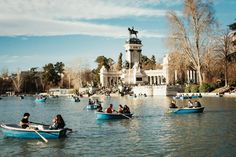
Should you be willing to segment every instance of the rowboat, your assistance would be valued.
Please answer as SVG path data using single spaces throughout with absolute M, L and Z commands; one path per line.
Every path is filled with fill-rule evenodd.
M 36 97 L 35 102 L 45 102 L 47 98 L 46 97 L 44 98 L 37 98 Z
M 128 113 L 130 114 L 124 113 L 125 114 L 119 113 L 108 113 L 100 112 L 96 112 L 96 119 L 98 120 L 102 120 L 117 119 L 127 119 L 132 118 L 132 115 L 134 114 Z
M 182 95 L 180 96 L 174 96 L 173 99 L 181 99 L 182 100 L 187 99 L 191 99 L 202 98 L 201 94 L 200 96 L 198 95 L 194 95 L 190 96 L 184 95 L 185 96 Z
M 87 110 L 93 110 L 97 109 L 97 105 L 95 104 L 89 104 L 86 106 Z
M 173 99 L 181 99 L 182 100 L 187 99 L 191 99 L 191 97 L 187 96 L 174 96 Z
M 202 96 L 200 95 L 192 95 L 191 97 L 192 99 L 197 98 L 202 98 Z
M 70 99 L 74 102 L 80 102 L 80 101 L 79 97 L 73 97 Z
M 1 129 L 5 137 L 23 138 L 32 139 L 38 139 L 42 138 L 38 135 L 41 134 L 40 135 L 47 139 L 56 139 L 61 138 L 66 136 L 66 133 L 67 129 L 50 130 L 49 129 L 47 126 L 45 129 L 45 125 L 43 128 L 42 125 L 36 125 L 38 126 L 33 128 L 38 128 L 35 132 L 35 130 L 30 127 L 25 129 L 20 126 L 16 124 L 1 124 Z M 37 131 L 39 134 L 35 133 Z
M 167 112 L 172 113 L 180 114 L 187 113 L 202 113 L 205 107 L 197 107 L 189 108 L 185 107 L 187 108 L 173 108 L 169 109 L 169 111 Z

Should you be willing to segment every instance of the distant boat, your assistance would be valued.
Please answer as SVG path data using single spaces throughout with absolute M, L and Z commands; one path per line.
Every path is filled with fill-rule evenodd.
M 202 98 L 202 95 L 192 95 L 191 97 L 192 99 L 197 98 Z
M 115 113 L 108 113 L 100 112 L 96 112 L 96 119 L 98 120 L 102 120 L 117 119 L 128 119 L 132 118 L 132 115 L 134 114 L 128 113 L 130 114 L 125 113 L 127 114 Z
M 97 108 L 97 104 L 89 104 L 86 106 L 87 110 L 96 110 Z
M 80 102 L 80 101 L 79 97 L 72 97 L 71 100 L 75 102 Z
M 173 99 L 179 99 L 184 100 L 185 99 L 189 99 L 202 98 L 202 96 L 200 95 L 194 95 L 190 96 L 186 95 L 182 95 L 180 96 L 174 96 Z
M 45 97 L 41 98 L 37 98 L 36 97 L 35 102 L 45 102 L 47 98 Z
M 42 138 L 32 129 L 27 129 L 29 128 L 24 129 L 20 126 L 16 124 L 1 124 L 1 129 L 2 131 L 4 136 L 9 137 L 20 138 L 37 139 Z M 50 130 L 48 128 L 46 129 L 42 129 L 36 130 L 37 132 L 45 138 L 48 139 L 55 139 L 63 137 L 67 136 L 66 135 L 66 133 L 67 129 Z
M 192 108 L 170 108 L 168 112 L 169 113 L 183 114 L 184 113 L 202 113 L 203 112 L 205 107 L 194 107 Z

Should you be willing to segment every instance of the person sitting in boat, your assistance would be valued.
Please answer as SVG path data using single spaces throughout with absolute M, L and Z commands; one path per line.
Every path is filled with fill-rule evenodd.
M 20 126 L 25 129 L 25 128 L 29 127 L 29 118 L 30 114 L 28 113 L 24 113 L 22 120 L 20 122 Z
M 126 105 L 124 105 L 123 109 L 123 113 L 125 113 L 130 114 L 130 110 L 128 106 Z
M 57 115 L 55 115 L 57 116 L 53 118 L 53 124 L 49 126 L 49 129 L 54 130 L 59 129 L 63 129 L 65 125 L 65 123 L 61 115 L 59 114 Z
M 94 103 L 90 98 L 89 100 L 89 105 L 95 104 Z
M 118 108 L 118 113 L 123 113 L 123 106 L 120 104 Z
M 169 106 L 169 108 L 178 108 L 175 101 L 173 99 Z
M 100 104 L 99 100 L 97 98 L 96 100 L 96 104 Z
M 193 104 L 191 100 L 188 101 L 188 106 L 189 108 L 193 108 Z
M 199 101 L 195 100 L 194 105 L 196 107 L 201 107 L 201 103 Z
M 97 112 L 103 112 L 102 109 L 103 111 L 102 105 L 99 103 L 97 106 Z
M 109 106 L 105 111 L 107 113 L 112 113 L 114 111 L 113 106 L 111 103 Z

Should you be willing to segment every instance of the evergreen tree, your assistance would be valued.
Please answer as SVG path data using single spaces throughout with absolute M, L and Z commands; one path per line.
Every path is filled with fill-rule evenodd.
M 152 55 L 151 60 L 153 64 L 156 64 L 156 60 L 154 55 Z
M 122 68 L 122 53 L 120 53 L 118 58 L 117 65 L 117 70 L 121 70 Z
M 44 69 L 43 74 L 43 79 L 45 83 L 46 84 L 50 85 L 57 86 L 61 80 L 61 75 L 64 71 L 64 63 L 60 62 L 57 62 L 57 63 L 53 65 L 54 64 L 50 63 L 44 66 L 43 69 Z

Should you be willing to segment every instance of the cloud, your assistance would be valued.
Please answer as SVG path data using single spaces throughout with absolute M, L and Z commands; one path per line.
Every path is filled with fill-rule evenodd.
M 83 22 L 84 19 L 88 20 L 95 19 L 112 19 L 116 18 L 139 17 L 158 17 L 166 15 L 166 10 L 147 7 L 152 4 L 159 4 L 162 0 L 150 0 L 144 1 L 138 0 L 130 1 L 122 0 L 118 1 L 114 0 L 90 0 L 86 1 L 82 0 L 39 0 L 14 0 L 16 1 L 9 0 L 0 0 L 0 36 L 15 36 L 19 35 L 28 36 L 39 36 L 62 35 L 80 34 L 85 35 L 102 36 L 119 38 L 127 35 L 127 27 L 104 24 L 100 24 L 87 22 Z M 149 33 L 146 29 L 146 37 L 153 36 L 153 33 Z M 158 33 L 155 37 L 162 37 Z

